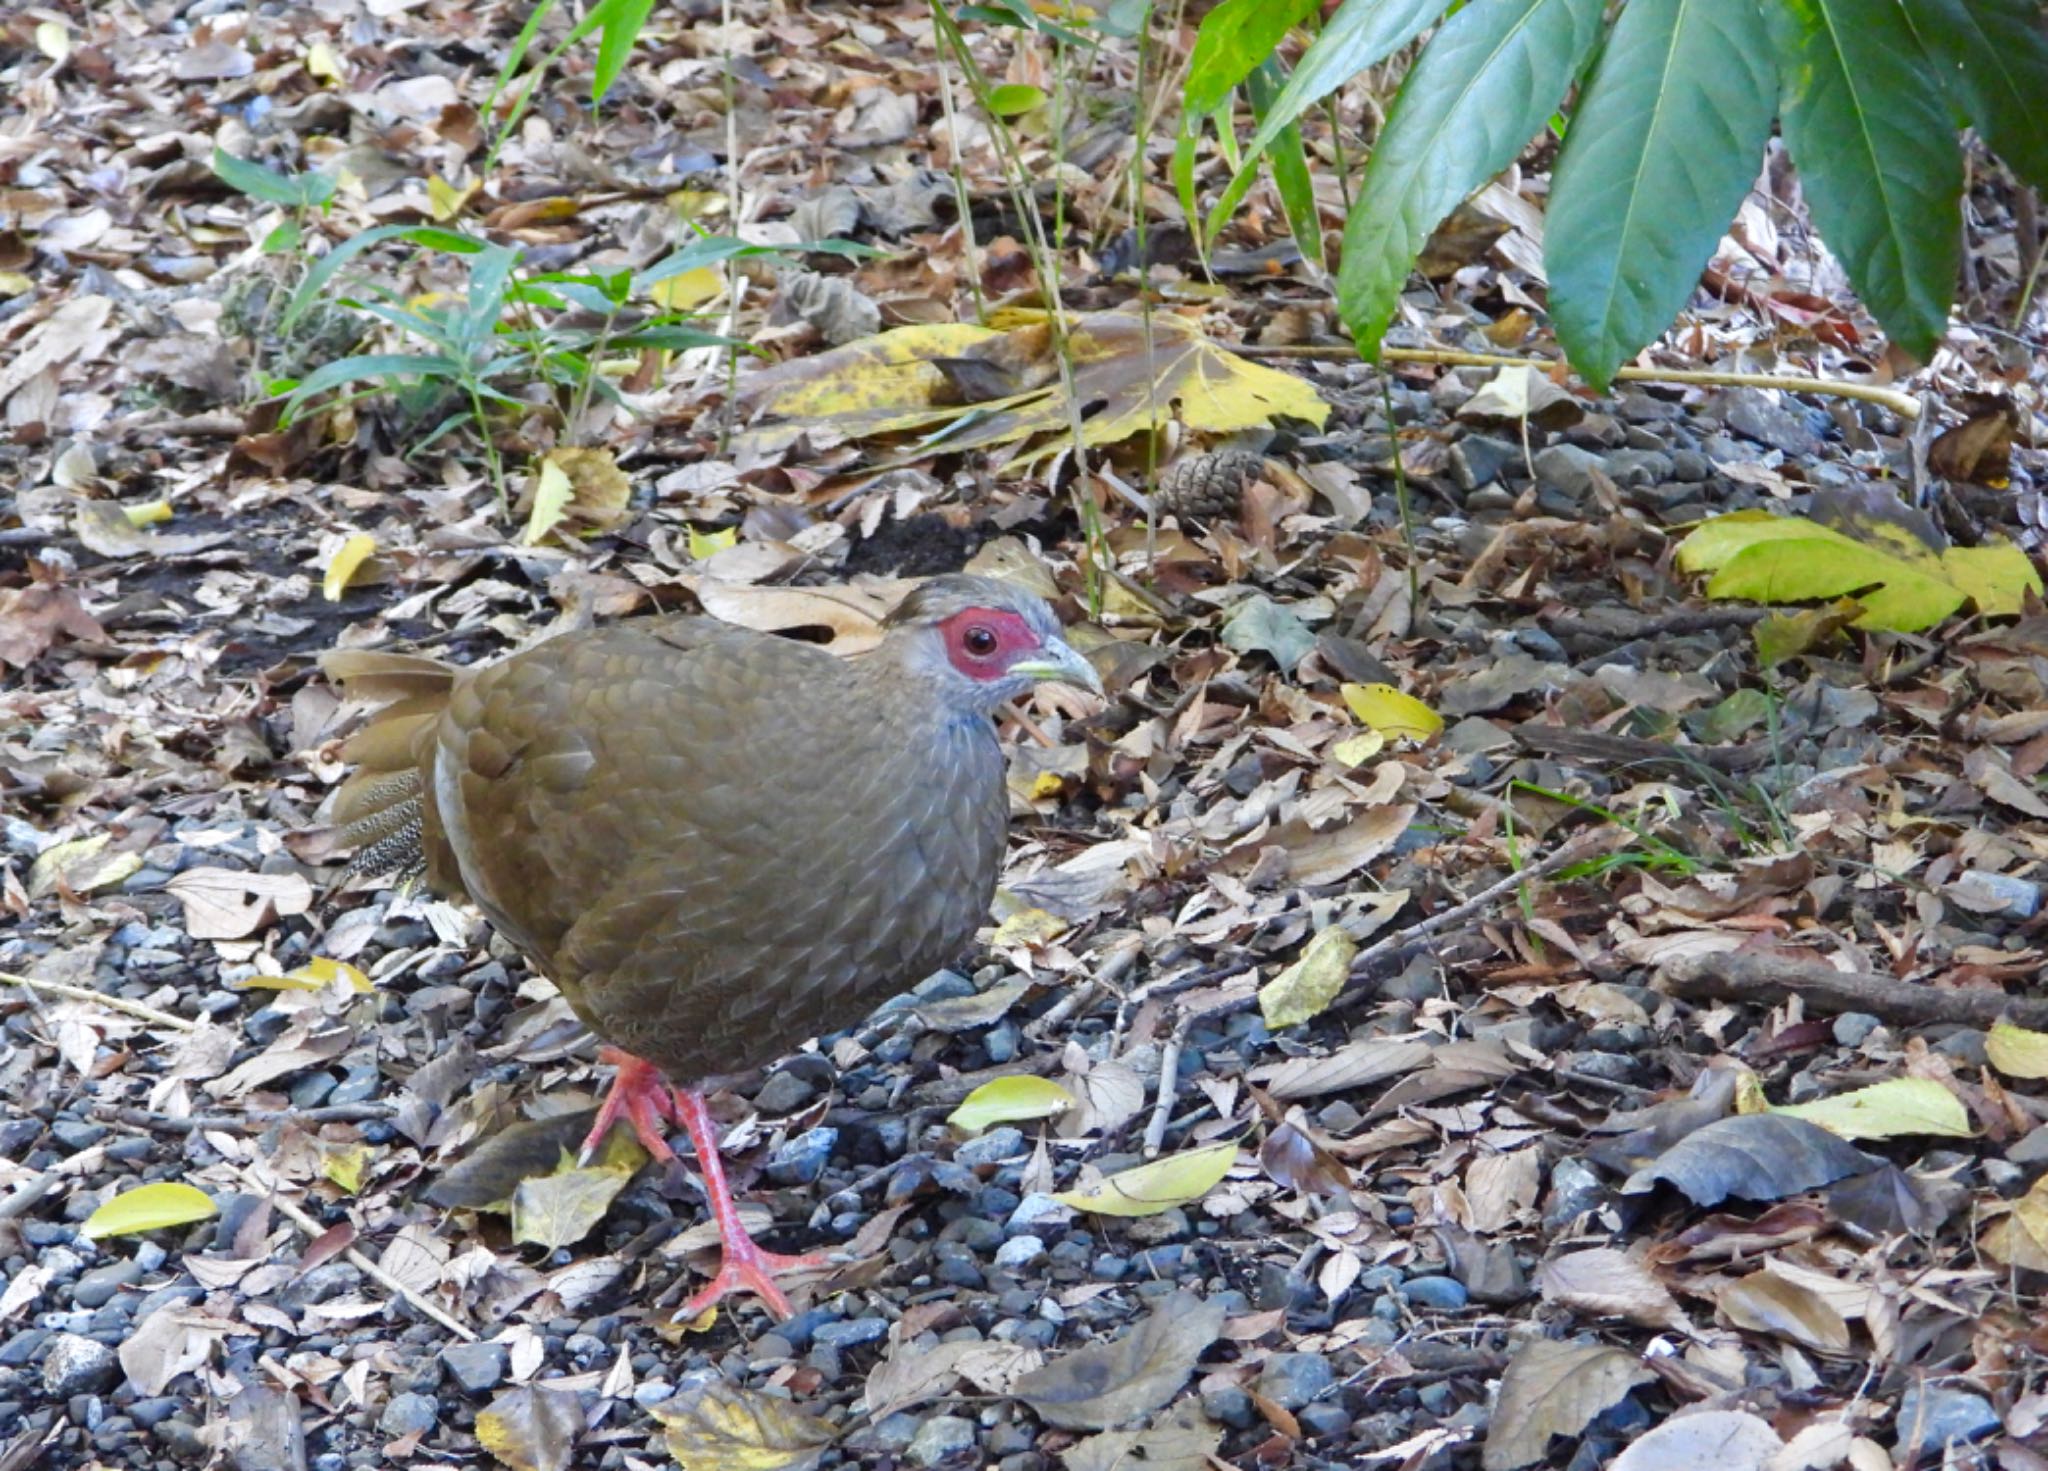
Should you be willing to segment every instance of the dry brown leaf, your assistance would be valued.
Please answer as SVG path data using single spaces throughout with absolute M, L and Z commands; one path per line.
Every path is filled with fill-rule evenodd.
M 1545 1299 L 1585 1314 L 1623 1317 L 1647 1326 L 1685 1329 L 1689 1326 L 1674 1297 L 1642 1264 L 1621 1250 L 1597 1248 L 1571 1253 L 1544 1263 L 1537 1272 L 1536 1284 Z
M 236 940 L 252 936 L 280 917 L 305 913 L 313 898 L 310 883 L 298 874 L 269 874 L 200 866 L 175 875 L 164 887 L 183 904 L 187 933 L 194 939 Z
M 1071 1430 L 1106 1430 L 1125 1423 L 1167 1404 L 1186 1381 L 1200 1356 L 1221 1333 L 1226 1308 L 1183 1290 L 1161 1301 L 1147 1318 L 1112 1342 L 1092 1344 L 1066 1353 L 1016 1381 L 1013 1392 L 1050 1425 Z
M 1525 1343 L 1506 1367 L 1482 1458 L 1485 1471 L 1517 1471 L 1544 1458 L 1553 1436 L 1578 1436 L 1594 1418 L 1621 1401 L 1631 1388 L 1655 1377 L 1636 1357 L 1620 1349 L 1588 1344 L 1537 1339 Z

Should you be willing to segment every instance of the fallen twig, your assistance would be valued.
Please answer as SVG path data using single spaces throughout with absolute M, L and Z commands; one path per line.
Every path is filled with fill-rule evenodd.
M 1986 1029 L 2003 1018 L 2033 1030 L 2048 1030 L 2048 1000 L 2013 996 L 1989 990 L 1948 990 L 1874 974 L 1845 972 L 1795 953 L 1760 951 L 1731 951 L 1681 957 L 1666 964 L 1655 982 L 1655 988 L 1685 999 L 1739 1002 L 1770 1006 L 1798 996 L 1808 1010 L 1824 1014 L 1863 1012 L 1888 1022 L 1912 1025 L 1953 1024 Z
M 349 1262 L 382 1286 L 466 1341 L 477 1341 L 477 1334 L 430 1300 L 384 1270 L 357 1248 L 349 1247 L 342 1253 Z M 280 1212 L 311 1237 L 317 1238 L 328 1229 L 271 1185 L 259 1179 L 240 1166 L 233 1166 L 250 1193 L 268 1199 Z
M 237 1133 L 286 1121 L 304 1124 L 378 1121 L 394 1117 L 399 1110 L 392 1104 L 377 1102 L 352 1103 L 300 1109 L 254 1110 L 238 1114 L 208 1114 L 176 1117 L 140 1108 L 98 1105 L 95 1112 L 129 1126 L 163 1133 L 182 1134 L 200 1130 L 218 1130 Z
M 134 1016 L 155 1025 L 187 1032 L 197 1030 L 199 1023 L 124 998 L 64 983 L 39 980 L 7 972 L 0 972 L 0 982 L 20 986 L 34 992 L 95 1004 Z
M 1184 1012 L 1161 1050 L 1156 1101 L 1143 1136 L 1144 1154 L 1147 1159 L 1156 1157 L 1162 1148 L 1178 1086 L 1179 1065 L 1191 1019 Z

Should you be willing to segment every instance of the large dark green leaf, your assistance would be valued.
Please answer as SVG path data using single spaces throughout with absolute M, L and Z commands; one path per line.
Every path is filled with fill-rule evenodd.
M 1723 230 L 1755 179 L 1776 108 L 1778 81 L 1762 15 L 1754 0 L 1634 0 L 1622 11 L 1570 126 L 1553 179 L 1545 248 L 1554 323 L 1575 369 L 1603 390 L 1617 366 L 1666 329 L 1689 297 Z
M 1906 11 L 1925 46 L 1942 65 L 1949 90 L 1959 110 L 1995 152 L 2038 189 L 2048 190 L 2048 34 L 2044 34 L 2041 7 L 2033 0 L 1904 0 Z
M 1780 57 L 1784 135 L 1798 169 L 1813 220 L 1869 308 L 1902 347 L 1924 361 L 1943 336 L 1960 260 L 1962 165 L 1960 149 L 1938 74 L 1898 6 L 1863 0 L 1772 0 L 1766 8 Z
M 1361 71 L 1381 61 L 1408 42 L 1445 9 L 1447 0 L 1345 0 L 1292 72 L 1287 83 L 1265 115 L 1225 193 L 1212 210 L 1205 225 L 1205 235 L 1212 238 L 1239 203 L 1255 176 L 1258 159 L 1281 133 L 1321 99 Z
M 1247 75 L 1273 54 L 1282 37 L 1314 7 L 1317 0 L 1224 0 L 1204 18 L 1196 39 L 1183 92 L 1183 108 L 1190 117 L 1212 112 Z
M 1469 192 L 1511 163 L 1551 113 L 1599 36 L 1604 0 L 1474 0 L 1440 27 L 1408 74 L 1365 172 L 1360 196 L 1347 224 L 1338 284 L 1339 308 L 1362 352 L 1375 354 L 1415 259 L 1435 228 Z

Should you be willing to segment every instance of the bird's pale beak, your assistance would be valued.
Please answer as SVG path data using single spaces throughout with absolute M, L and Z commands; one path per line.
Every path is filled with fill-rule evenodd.
M 1063 683 L 1103 696 L 1104 690 L 1098 674 L 1088 660 L 1062 640 L 1053 637 L 1045 643 L 1037 654 L 1016 661 L 1009 666 L 1009 673 L 1025 676 L 1035 681 L 1051 681 Z

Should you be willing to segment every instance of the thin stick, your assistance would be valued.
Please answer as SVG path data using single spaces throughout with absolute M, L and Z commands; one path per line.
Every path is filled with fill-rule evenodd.
M 63 983 L 38 980 L 12 973 L 0 972 L 0 982 L 21 986 L 32 991 L 98 1005 L 134 1016 L 154 1025 L 186 1032 L 198 1030 L 198 1023 L 125 998 Z
M 1907 420 L 1917 420 L 1922 412 L 1919 400 L 1898 390 L 1850 381 L 1791 375 L 1630 367 L 1619 368 L 1613 375 L 1615 381 L 1657 382 L 1704 386 L 1754 387 L 1864 400 L 1879 404 Z M 1382 361 L 1481 367 L 1532 367 L 1544 370 L 1559 366 L 1554 360 L 1440 349 L 1385 346 L 1378 354 Z M 1301 358 L 1339 361 L 1356 359 L 1358 350 L 1349 344 L 1305 344 L 1262 346 L 1251 344 L 1230 344 L 1230 350 L 1244 357 Z
M 477 1334 L 431 1301 L 385 1271 L 358 1249 L 349 1246 L 343 1254 L 348 1261 L 372 1279 L 466 1341 L 478 1341 Z M 311 1237 L 317 1238 L 328 1229 L 271 1185 L 267 1185 L 240 1166 L 232 1166 L 252 1194 L 267 1197 L 280 1212 Z
M 169 1134 L 183 1134 L 206 1129 L 238 1133 L 283 1122 L 317 1125 L 332 1122 L 365 1122 L 387 1120 L 397 1113 L 396 1107 L 387 1103 L 367 1102 L 358 1104 L 328 1105 L 303 1109 L 252 1110 L 242 1114 L 205 1114 L 177 1117 L 134 1107 L 98 1106 L 94 1111 L 131 1127 Z
M 1179 1064 L 1191 1018 L 1183 1015 L 1162 1048 L 1156 1101 L 1143 1136 L 1145 1158 L 1155 1158 L 1162 1148 L 1177 1091 Z

